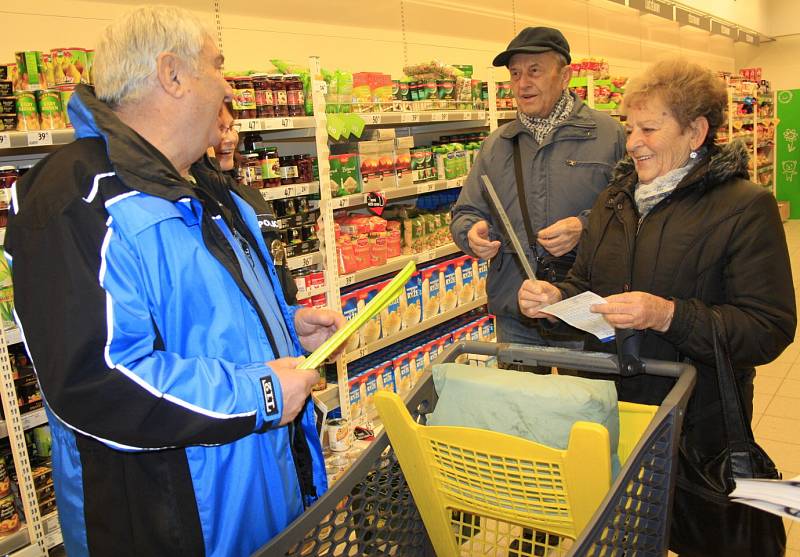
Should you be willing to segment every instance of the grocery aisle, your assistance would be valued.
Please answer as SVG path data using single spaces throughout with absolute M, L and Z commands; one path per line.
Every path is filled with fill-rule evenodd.
M 755 392 L 753 426 L 757 440 L 775 461 L 785 478 L 789 478 L 800 475 L 800 390 L 800 338 L 796 335 L 794 343 L 788 347 L 778 359 L 768 365 L 759 367 L 755 379 Z M 786 222 L 785 226 L 793 271 L 796 296 L 800 305 L 800 221 L 794 220 Z M 788 546 L 787 557 L 800 557 L 800 522 L 792 522 L 788 527 Z

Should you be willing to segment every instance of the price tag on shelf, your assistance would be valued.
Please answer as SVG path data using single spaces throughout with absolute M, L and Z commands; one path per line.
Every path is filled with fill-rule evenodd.
M 301 264 L 302 267 L 307 267 L 313 265 L 313 256 L 309 255 L 307 255 L 302 257 Z
M 348 286 L 355 283 L 355 275 L 353 274 L 348 274 L 350 275 L 345 275 L 340 277 L 340 285 L 341 287 Z
M 260 129 L 260 121 L 256 119 L 249 119 L 244 122 L 246 122 L 246 126 L 248 130 L 256 130 Z
M 423 183 L 417 186 L 417 193 L 420 194 L 435 191 L 437 182 L 432 181 L 430 182 Z
M 9 148 L 11 147 L 11 141 L 10 134 L 6 133 L 0 133 L 0 149 Z
M 42 131 L 28 132 L 28 146 L 45 146 L 53 144 L 52 139 L 52 133 L 48 130 L 44 130 Z
M 307 195 L 310 193 L 310 184 L 306 183 L 305 184 L 301 184 L 297 186 L 296 187 L 296 191 L 294 195 L 298 196 Z
M 369 115 L 364 115 L 364 118 L 367 124 L 376 125 L 381 124 L 382 122 L 382 115 L 380 114 L 371 114 Z
M 350 203 L 348 197 L 336 197 L 338 198 L 333 198 L 331 202 L 333 209 L 337 209 L 344 208 L 348 207 Z
M 364 346 L 355 351 L 350 358 L 350 362 L 351 361 L 367 356 L 370 352 L 369 353 L 369 348 L 368 346 Z
M 401 115 L 401 123 L 415 123 L 419 122 L 419 114 L 417 113 L 404 113 L 402 114 Z
M 434 120 L 435 121 L 448 121 L 449 117 L 449 113 L 445 112 L 440 112 L 435 115 Z
M 293 118 L 280 118 L 280 127 L 284 129 L 289 129 L 294 128 L 294 122 Z

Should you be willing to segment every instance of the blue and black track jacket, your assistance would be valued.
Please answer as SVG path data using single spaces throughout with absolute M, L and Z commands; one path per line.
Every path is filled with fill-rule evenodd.
M 266 363 L 278 357 L 270 326 L 244 280 L 236 255 L 222 232 L 223 223 L 247 240 L 269 276 L 297 355 L 301 351 L 293 324 L 294 309 L 285 303 L 253 210 L 235 193 L 219 200 L 213 192 L 223 191 L 220 172 L 203 161 L 192 167 L 197 187 L 184 180 L 164 156 L 123 123 L 83 85 L 69 104 L 77 139 L 48 157 L 20 179 L 13 192 L 6 246 L 13 273 L 17 317 L 41 385 L 53 435 L 53 471 L 63 536 L 69 556 L 96 555 L 245 556 L 256 550 L 286 526 L 326 489 L 325 471 L 310 401 L 292 427 L 277 427 L 283 404 L 279 380 Z

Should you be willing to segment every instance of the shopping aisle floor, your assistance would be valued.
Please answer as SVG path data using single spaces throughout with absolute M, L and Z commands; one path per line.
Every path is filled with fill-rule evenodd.
M 752 423 L 757 441 L 775 461 L 785 479 L 800 475 L 800 333 L 796 333 L 795 340 L 775 362 L 758 368 L 755 380 L 754 414 Z M 785 222 L 785 226 L 794 278 L 795 295 L 800 309 L 800 220 Z M 787 557 L 800 557 L 800 522 L 787 520 L 788 542 Z

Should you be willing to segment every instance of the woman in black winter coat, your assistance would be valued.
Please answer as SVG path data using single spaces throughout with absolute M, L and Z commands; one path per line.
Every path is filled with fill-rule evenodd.
M 748 424 L 752 415 L 754 367 L 773 361 L 793 340 L 796 324 L 795 298 L 787 246 L 775 199 L 768 190 L 749 181 L 747 149 L 740 143 L 716 146 L 715 139 L 727 100 L 724 82 L 699 65 L 676 60 L 658 63 L 630 83 L 625 98 L 628 157 L 618 164 L 609 187 L 598 197 L 583 235 L 575 264 L 565 282 L 555 284 L 539 281 L 526 281 L 517 295 L 522 314 L 543 319 L 542 307 L 588 290 L 604 297 L 607 303 L 591 307 L 617 329 L 636 329 L 641 337 L 641 356 L 670 361 L 690 360 L 698 369 L 698 380 L 684 420 L 685 446 L 701 455 L 717 455 L 726 445 L 716 377 L 711 318 L 712 307 L 721 314 Z M 672 386 L 671 379 L 643 375 L 617 379 L 620 400 L 658 405 Z M 673 530 L 671 546 L 685 555 L 724 555 L 725 540 L 710 539 L 707 548 L 683 548 L 680 533 Z M 592 337 L 587 339 L 586 350 L 613 350 Z M 677 496 L 674 523 L 702 518 L 677 516 L 684 513 Z

